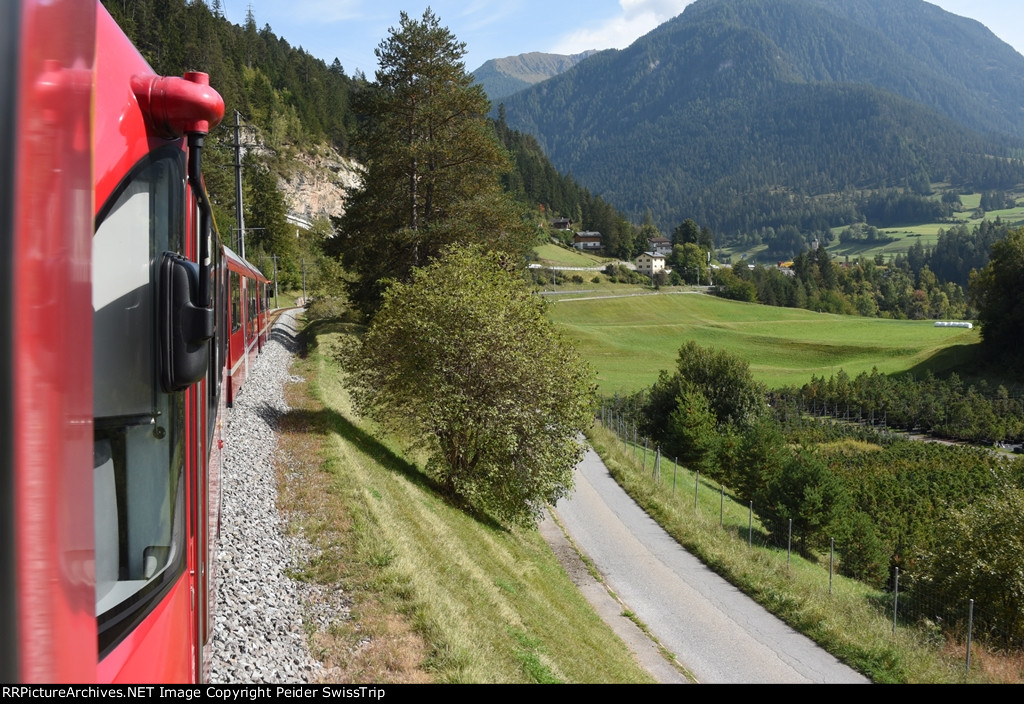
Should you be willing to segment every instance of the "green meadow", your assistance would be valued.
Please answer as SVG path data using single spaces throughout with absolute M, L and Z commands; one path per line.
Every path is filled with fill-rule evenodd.
M 830 254 L 836 261 L 843 263 L 848 257 L 851 262 L 861 258 L 872 259 L 881 254 L 887 262 L 899 255 L 906 255 L 910 248 L 919 243 L 924 248 L 934 248 L 938 241 L 940 230 L 947 230 L 955 226 L 948 223 L 934 223 L 905 228 L 893 228 L 879 231 L 880 236 L 892 240 L 881 244 L 864 242 L 839 243 L 838 240 L 827 248 Z
M 838 235 L 845 227 L 832 228 L 837 240 L 828 246 L 829 253 L 841 260 L 847 256 L 852 260 L 859 257 L 872 258 L 880 253 L 887 261 L 899 254 L 905 254 L 914 244 L 919 243 L 926 248 L 934 247 L 937 243 L 940 231 L 946 231 L 960 224 L 964 224 L 970 229 L 979 226 L 984 219 L 993 220 L 998 218 L 1003 222 L 1014 227 L 1024 224 L 1024 206 L 985 212 L 982 217 L 977 217 L 981 198 L 980 194 L 961 195 L 962 209 L 953 216 L 954 222 L 937 222 L 879 229 L 879 235 L 894 240 L 883 244 L 871 243 L 851 243 L 843 244 L 838 242 Z
M 978 218 L 981 193 L 961 195 L 962 209 L 954 214 L 952 221 L 933 222 L 894 227 L 879 227 L 879 236 L 892 240 L 885 242 L 860 242 L 840 243 L 837 239 L 846 226 L 840 226 L 832 228 L 835 239 L 827 248 L 831 256 L 839 262 L 861 258 L 872 259 L 880 254 L 887 262 L 899 255 L 905 255 L 911 247 L 918 243 L 925 248 L 934 248 L 938 241 L 940 231 L 947 231 L 961 223 L 971 229 L 979 226 L 984 219 L 993 220 L 997 218 L 1012 227 L 1024 226 L 1024 205 L 1012 208 L 986 212 Z M 766 256 L 767 246 L 761 243 L 755 246 L 719 248 L 719 253 L 731 256 L 733 262 L 743 259 L 764 264 L 775 264 Z
M 940 371 L 969 362 L 980 336 L 978 329 L 936 328 L 933 321 L 899 321 L 835 315 L 731 301 L 703 294 L 670 294 L 628 297 L 561 300 L 550 306 L 550 317 L 597 371 L 600 393 L 630 393 L 653 384 L 660 370 L 673 368 L 679 347 L 688 340 L 728 351 L 748 361 L 754 376 L 771 387 L 805 383 L 813 375 L 830 375 L 844 368 L 851 377 L 875 367 L 882 373 Z
M 548 266 L 573 267 L 601 267 L 618 260 L 597 255 L 592 253 L 575 250 L 548 243 L 534 248 L 534 252 L 540 264 Z

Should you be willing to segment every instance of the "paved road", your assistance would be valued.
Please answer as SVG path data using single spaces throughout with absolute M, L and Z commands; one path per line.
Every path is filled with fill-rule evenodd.
M 615 482 L 595 452 L 590 448 L 577 470 L 574 496 L 558 501 L 556 512 L 574 542 L 593 562 L 609 586 L 629 608 L 701 683 L 866 683 L 866 679 L 773 616 L 686 552 L 633 502 Z

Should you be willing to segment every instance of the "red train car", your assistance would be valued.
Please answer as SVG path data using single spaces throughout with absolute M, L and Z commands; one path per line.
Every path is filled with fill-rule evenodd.
M 251 365 L 269 337 L 269 280 L 257 269 L 229 249 L 224 247 L 228 282 L 227 287 L 229 297 L 228 314 L 226 323 L 227 357 L 231 362 L 228 372 L 230 381 L 227 390 L 227 402 L 231 406 L 247 375 Z
M 98 2 L 75 0 L 16 0 L 0 3 L 0 148 L 0 463 L 0 680 L 7 682 L 179 682 L 205 679 L 212 628 L 214 545 L 220 496 L 220 426 L 233 354 L 226 330 L 234 318 L 228 308 L 230 271 L 245 267 L 257 290 L 267 279 L 218 244 L 201 175 L 203 137 L 223 116 L 224 104 L 202 73 L 173 79 L 157 76 Z M 256 300 L 252 313 L 257 342 L 267 315 Z

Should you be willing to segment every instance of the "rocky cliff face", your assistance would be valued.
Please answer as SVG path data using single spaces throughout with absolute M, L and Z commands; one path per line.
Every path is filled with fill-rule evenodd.
M 361 166 L 356 162 L 341 156 L 334 152 L 321 149 L 317 154 L 300 154 L 292 163 L 293 171 L 289 177 L 279 180 L 279 186 L 284 194 L 290 215 L 310 222 L 331 216 L 341 216 L 345 211 L 346 189 L 359 185 Z

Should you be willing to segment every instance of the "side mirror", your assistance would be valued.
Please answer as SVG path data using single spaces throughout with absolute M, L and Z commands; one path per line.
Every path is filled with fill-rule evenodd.
M 199 305 L 200 270 L 197 264 L 176 253 L 164 252 L 159 263 L 159 314 L 161 381 L 164 391 L 171 393 L 182 390 L 199 381 L 206 375 L 210 358 L 208 344 L 215 332 L 214 309 Z

